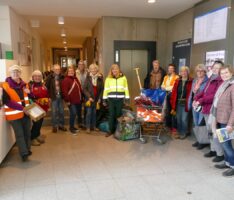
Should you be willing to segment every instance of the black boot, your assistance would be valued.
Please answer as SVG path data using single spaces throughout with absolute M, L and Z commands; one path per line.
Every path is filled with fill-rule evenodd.
M 211 151 L 209 152 L 205 154 L 204 153 L 204 157 L 207 157 L 208 158 L 216 156 L 216 152 L 215 151 Z

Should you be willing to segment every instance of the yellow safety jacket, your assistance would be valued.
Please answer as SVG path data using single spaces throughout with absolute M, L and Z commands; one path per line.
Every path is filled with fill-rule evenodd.
M 109 77 L 106 78 L 105 83 L 103 95 L 103 99 L 114 98 L 122 98 L 129 99 L 129 93 L 127 80 L 125 76 L 121 76 L 117 78 Z
M 11 88 L 7 82 L 4 82 L 2 85 L 3 88 L 9 96 L 11 100 L 16 102 L 20 104 L 22 104 L 22 101 L 26 102 L 25 103 L 25 106 L 28 106 L 29 104 L 29 100 L 28 96 L 24 91 L 24 99 L 25 100 L 21 100 L 19 96 L 14 89 Z M 16 110 L 7 106 L 8 105 L 4 105 L 5 111 L 6 120 L 15 120 L 20 119 L 24 117 L 24 112 L 21 110 Z

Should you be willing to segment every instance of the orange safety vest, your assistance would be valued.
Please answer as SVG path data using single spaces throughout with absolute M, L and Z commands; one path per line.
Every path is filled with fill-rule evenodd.
M 172 75 L 172 77 L 170 81 L 170 86 L 173 86 L 177 78 L 178 80 L 179 76 L 175 74 L 176 75 Z M 166 75 L 164 78 L 162 85 L 165 89 L 166 88 L 166 84 L 169 77 L 169 75 Z
M 21 110 L 16 110 L 7 106 L 8 105 L 4 105 L 5 111 L 6 120 L 10 121 L 11 120 L 15 120 L 20 119 L 24 117 L 24 112 Z M 11 88 L 7 82 L 4 82 L 2 85 L 3 88 L 9 96 L 11 100 L 16 102 L 22 105 L 22 101 L 19 96 L 14 89 Z M 28 106 L 29 104 L 29 99 L 27 93 L 24 92 L 24 96 L 25 106 Z

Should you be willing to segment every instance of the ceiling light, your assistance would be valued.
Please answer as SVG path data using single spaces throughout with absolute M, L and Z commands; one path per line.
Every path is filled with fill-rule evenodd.
M 67 43 L 64 39 L 63 44 L 67 44 Z
M 155 3 L 155 0 L 148 0 L 148 3 Z
M 63 25 L 64 23 L 64 17 L 60 16 L 58 18 L 58 24 Z
M 30 20 L 31 27 L 35 28 L 39 28 L 40 26 L 40 21 L 38 20 Z
M 61 37 L 66 37 L 66 34 L 64 29 L 62 29 L 61 32 Z

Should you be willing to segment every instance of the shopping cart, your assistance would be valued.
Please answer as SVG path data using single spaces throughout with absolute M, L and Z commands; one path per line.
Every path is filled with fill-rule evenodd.
M 147 138 L 151 138 L 161 144 L 165 144 L 167 142 L 161 138 L 162 132 L 167 133 L 167 131 L 164 120 L 164 107 L 162 106 L 151 106 L 137 105 L 137 117 L 139 122 L 141 123 L 140 138 L 139 138 L 141 143 L 145 143 L 147 142 Z

